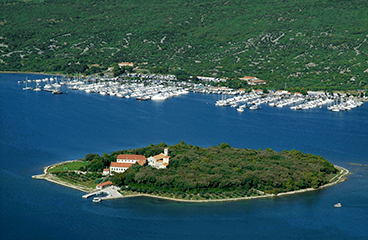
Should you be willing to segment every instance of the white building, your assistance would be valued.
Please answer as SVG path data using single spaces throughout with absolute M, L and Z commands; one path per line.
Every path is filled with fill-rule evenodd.
M 170 155 L 169 157 L 168 155 L 169 149 L 167 148 L 165 148 L 163 153 L 153 156 L 152 156 L 147 159 L 148 161 L 148 165 L 158 169 L 162 169 L 167 167 L 169 164 Z
M 142 166 L 144 166 L 145 165 L 147 161 L 145 156 L 141 155 L 119 154 L 117 158 L 117 162 L 111 162 L 110 167 L 110 174 L 113 175 L 113 172 L 119 173 L 123 173 L 124 172 L 130 167 L 137 163 Z

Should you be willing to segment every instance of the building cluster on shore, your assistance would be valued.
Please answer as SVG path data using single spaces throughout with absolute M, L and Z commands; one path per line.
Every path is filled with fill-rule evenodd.
M 163 153 L 153 156 L 149 156 L 151 157 L 147 158 L 143 155 L 125 154 L 121 154 L 117 156 L 117 158 L 116 162 L 111 162 L 110 167 L 109 169 L 104 169 L 103 171 L 103 175 L 112 175 L 115 173 L 122 173 L 132 166 L 137 163 L 141 166 L 146 166 L 146 165 L 159 169 L 165 169 L 169 164 L 170 157 L 169 154 L 169 149 L 165 148 Z

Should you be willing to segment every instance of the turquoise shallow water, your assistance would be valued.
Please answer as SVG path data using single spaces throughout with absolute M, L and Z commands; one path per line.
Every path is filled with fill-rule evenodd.
M 71 91 L 66 95 L 56 96 L 46 92 L 23 91 L 17 80 L 36 79 L 44 76 L 17 74 L 0 74 L 0 196 L 0 235 L 2 239 L 216 239 L 368 239 L 368 167 L 348 165 L 352 162 L 368 165 L 368 103 L 348 112 L 338 113 L 328 111 L 324 108 L 305 111 L 294 111 L 284 108 L 272 108 L 264 106 L 258 111 L 238 113 L 235 109 L 214 107 L 214 102 L 221 97 L 217 95 L 190 94 L 160 102 L 149 101 L 141 102 L 135 100 Z M 82 198 L 83 193 L 44 181 L 31 179 L 32 175 L 41 173 L 43 167 L 56 162 L 84 157 L 88 153 L 102 153 L 160 143 L 175 144 L 183 140 L 189 144 L 206 147 L 226 142 L 232 146 L 259 149 L 268 147 L 278 151 L 295 149 L 323 156 L 332 163 L 348 168 L 353 174 L 342 184 L 319 191 L 277 198 L 235 202 L 198 204 L 181 203 L 149 198 L 135 198 L 107 201 L 97 204 Z M 332 207 L 337 201 L 344 205 L 340 210 Z

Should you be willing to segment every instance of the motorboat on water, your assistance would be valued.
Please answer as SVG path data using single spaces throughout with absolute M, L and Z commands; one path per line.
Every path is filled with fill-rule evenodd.
M 94 203 L 101 202 L 102 200 L 102 198 L 100 197 L 94 197 L 93 200 Z
M 341 203 L 337 203 L 333 205 L 335 206 L 333 207 L 337 208 L 341 208 L 342 207 Z

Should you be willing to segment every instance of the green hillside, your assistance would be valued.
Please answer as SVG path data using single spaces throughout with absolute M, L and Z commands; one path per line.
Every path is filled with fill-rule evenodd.
M 185 77 L 192 75 L 226 77 L 230 79 L 246 76 L 254 76 L 267 81 L 269 88 L 283 89 L 286 84 L 289 89 L 305 88 L 312 89 L 366 89 L 368 76 L 368 0 L 347 0 L 261 0 L 257 1 L 241 0 L 226 1 L 220 0 L 193 0 L 189 1 L 177 0 L 138 0 L 134 1 L 114 0 L 99 1 L 91 0 L 29 0 L 25 1 L 3 0 L 0 4 L 0 71 L 34 71 L 74 73 L 78 72 L 93 73 L 101 71 L 120 62 L 133 62 L 139 67 L 158 73 L 171 73 Z

